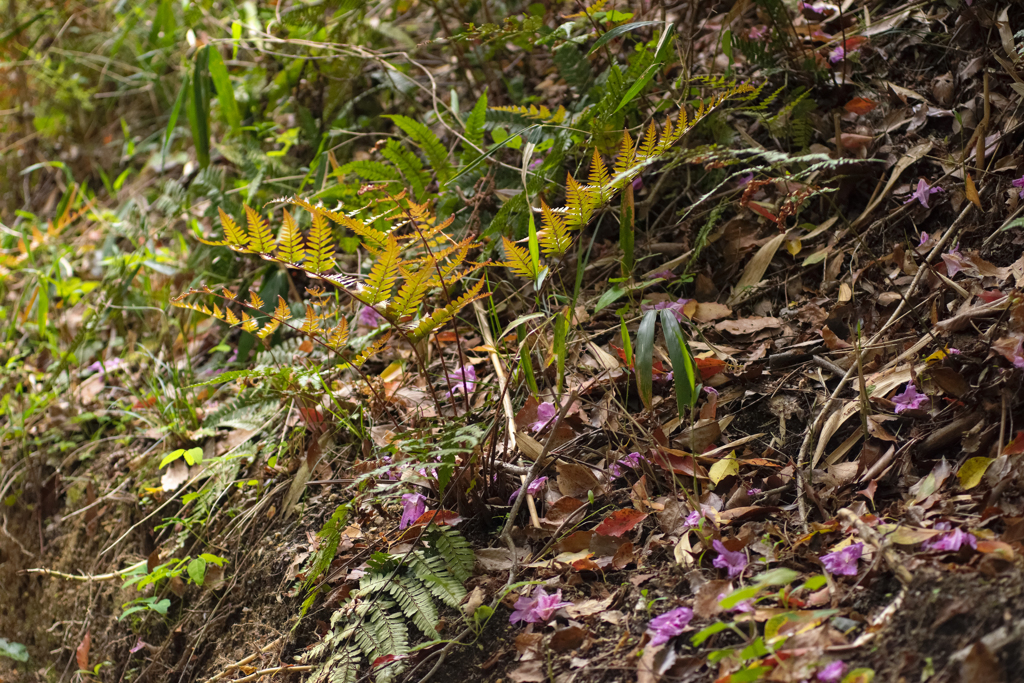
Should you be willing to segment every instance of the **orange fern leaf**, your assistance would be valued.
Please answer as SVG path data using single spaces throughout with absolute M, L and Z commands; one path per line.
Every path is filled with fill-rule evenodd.
M 274 240 L 267 223 L 259 213 L 247 205 L 244 206 L 246 214 L 249 230 L 248 237 L 248 248 L 253 252 L 261 254 L 270 254 L 274 249 Z
M 335 248 L 332 228 L 322 213 L 312 213 L 312 226 L 309 233 L 309 238 L 307 242 L 305 267 L 311 272 L 317 274 L 325 273 L 333 268 L 335 264 L 334 254 Z
M 399 268 L 401 264 L 400 248 L 394 236 L 389 234 L 385 248 L 371 269 L 365 283 L 366 290 L 365 294 L 367 303 L 373 305 L 387 300 L 390 296 L 399 272 Z
M 510 269 L 517 275 L 532 280 L 538 276 L 533 266 L 532 260 L 526 249 L 519 247 L 506 237 L 503 237 L 503 245 L 506 260 L 502 265 Z
M 571 245 L 571 239 L 565 224 L 560 217 L 555 214 L 545 202 L 541 199 L 541 206 L 543 218 L 542 229 L 538 235 L 543 252 L 547 255 L 563 256 Z M 599 163 L 599 157 L 596 157 Z M 604 175 L 607 176 L 607 170 Z
M 283 224 L 277 240 L 277 250 L 276 259 L 291 264 L 300 264 L 305 256 L 305 250 L 302 235 L 297 226 L 296 222 L 287 209 L 283 209 Z

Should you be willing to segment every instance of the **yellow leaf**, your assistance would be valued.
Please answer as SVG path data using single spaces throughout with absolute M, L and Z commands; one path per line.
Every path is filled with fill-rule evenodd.
M 963 489 L 968 491 L 978 485 L 993 460 L 992 458 L 984 457 L 975 457 L 967 460 L 961 467 L 957 474 Z
M 715 485 L 728 476 L 739 474 L 739 467 L 735 455 L 735 450 L 726 457 L 719 460 L 710 468 L 708 476 Z
M 979 195 L 974 182 L 970 174 L 965 174 L 965 189 L 967 198 L 981 211 L 982 207 Z
M 785 242 L 786 250 L 793 256 L 797 256 L 802 248 L 802 244 L 800 240 L 789 240 Z

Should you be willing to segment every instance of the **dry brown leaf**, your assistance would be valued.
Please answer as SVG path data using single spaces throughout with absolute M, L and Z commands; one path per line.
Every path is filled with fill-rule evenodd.
M 715 325 L 715 329 L 735 335 L 742 335 L 755 333 L 767 328 L 780 328 L 783 322 L 777 318 L 761 316 L 752 316 L 746 318 L 735 320 L 723 321 Z
M 698 303 L 692 319 L 701 322 L 710 322 L 727 317 L 732 314 L 732 310 L 727 306 L 714 302 L 709 302 L 705 303 Z
M 750 260 L 745 268 L 743 273 L 735 286 L 726 303 L 729 307 L 746 298 L 749 288 L 753 287 L 759 283 L 779 248 L 785 240 L 787 234 L 783 233 L 774 237 L 761 247 Z
M 592 491 L 596 494 L 601 487 L 601 482 L 590 467 L 577 463 L 557 463 L 556 468 L 558 473 L 557 484 L 563 496 L 578 497 L 587 497 L 588 492 Z

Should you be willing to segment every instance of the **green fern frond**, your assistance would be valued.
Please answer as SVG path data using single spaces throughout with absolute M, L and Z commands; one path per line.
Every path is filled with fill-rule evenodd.
M 434 597 L 450 607 L 457 608 L 466 595 L 466 591 L 461 582 L 448 571 L 443 558 L 425 554 L 421 552 L 410 555 L 410 566 L 416 577 Z
M 417 198 L 422 198 L 425 194 L 425 189 L 430 180 L 429 176 L 423 169 L 423 165 L 419 158 L 401 143 L 390 138 L 381 150 L 381 155 L 395 166 L 403 175 Z
M 484 128 L 486 120 L 487 104 L 487 94 L 485 90 L 480 96 L 467 118 L 465 125 L 465 132 L 466 138 L 469 142 L 478 147 L 482 146 L 484 141 Z
M 566 120 L 567 112 L 563 106 L 559 106 L 554 113 L 547 107 L 542 104 L 539 108 L 535 105 L 527 106 L 506 106 L 492 107 L 491 111 L 517 114 L 525 118 L 553 124 L 560 124 Z
M 375 182 L 379 182 L 384 181 L 388 182 L 401 180 L 401 176 L 397 169 L 389 165 L 378 161 L 366 160 L 356 160 L 347 163 L 339 167 L 335 174 L 343 177 L 349 173 L 353 173 L 364 180 Z
M 443 185 L 451 176 L 452 169 L 447 150 L 436 135 L 426 126 L 418 121 L 402 115 L 391 115 L 384 117 L 390 119 L 412 139 L 414 143 L 422 149 L 436 174 L 439 182 Z
M 435 533 L 431 538 L 431 545 L 444 561 L 447 568 L 456 579 L 463 583 L 469 579 L 472 574 L 475 564 L 475 556 L 471 545 L 467 539 L 457 531 L 449 527 L 438 527 Z
M 388 583 L 386 587 L 387 592 L 393 597 L 402 611 L 423 633 L 428 634 L 434 631 L 439 618 L 436 608 L 425 585 L 418 578 L 400 574 Z

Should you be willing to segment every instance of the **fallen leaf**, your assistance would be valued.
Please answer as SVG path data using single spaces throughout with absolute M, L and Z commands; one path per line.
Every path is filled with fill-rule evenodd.
M 174 491 L 189 479 L 189 468 L 183 459 L 177 459 L 168 466 L 161 478 L 161 485 L 164 491 Z
M 735 320 L 723 321 L 715 325 L 715 329 L 726 332 L 733 335 L 742 335 L 751 334 L 769 328 L 780 328 L 783 322 L 777 318 L 760 316 L 752 316 L 746 318 Z
M 739 471 L 739 467 L 734 451 L 730 455 L 719 460 L 712 465 L 709 471 L 708 475 L 713 484 L 717 485 L 721 481 L 728 476 L 738 475 Z
M 969 490 L 975 487 L 981 482 L 982 478 L 994 459 L 986 457 L 973 457 L 964 462 L 958 471 L 957 476 L 960 481 L 961 487 L 965 490 Z
M 869 113 L 877 107 L 877 103 L 870 99 L 861 97 L 857 97 L 852 99 L 843 106 L 847 111 L 859 115 L 863 115 Z
M 555 466 L 558 472 L 557 483 L 559 490 L 563 496 L 582 497 L 587 497 L 588 492 L 592 491 L 597 494 L 601 486 L 601 482 L 590 467 L 577 463 L 559 463 Z
M 564 652 L 576 649 L 582 644 L 587 633 L 586 629 L 576 626 L 569 626 L 554 633 L 549 643 L 551 648 L 554 652 Z
M 732 314 L 732 310 L 728 306 L 714 302 L 698 303 L 694 312 L 693 319 L 699 322 L 710 322 L 724 318 Z
M 595 529 L 595 533 L 608 536 L 618 537 L 626 532 L 631 530 L 648 516 L 646 513 L 642 513 L 634 509 L 627 508 L 615 511 L 601 522 Z
M 80 670 L 85 671 L 89 671 L 89 654 L 91 642 L 91 633 L 88 629 L 82 640 L 76 649 L 76 662 Z

